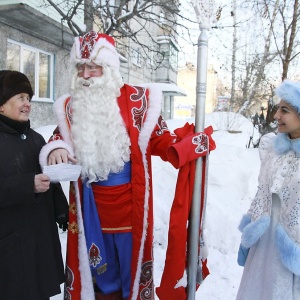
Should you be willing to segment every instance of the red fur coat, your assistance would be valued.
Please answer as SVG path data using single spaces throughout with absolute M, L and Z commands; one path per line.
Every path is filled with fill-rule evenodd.
M 162 92 L 150 85 L 146 88 L 124 85 L 121 89 L 121 95 L 118 99 L 120 110 L 128 131 L 131 143 L 131 154 L 132 174 L 131 178 L 133 211 L 132 224 L 133 243 L 131 272 L 132 276 L 130 299 L 154 299 L 153 272 L 153 255 L 152 251 L 153 233 L 153 208 L 151 162 L 151 155 L 160 156 L 163 160 L 168 161 L 178 168 L 183 166 L 199 157 L 207 154 L 209 145 L 211 150 L 215 147 L 213 140 L 209 137 L 212 132 L 193 134 L 189 133 L 186 137 L 178 139 L 174 133 L 170 132 L 160 114 L 161 106 Z M 89 300 L 94 299 L 93 287 L 85 241 L 80 199 L 81 195 L 81 181 L 71 183 L 70 196 L 70 210 L 67 255 L 67 271 L 68 281 L 65 293 L 71 300 Z M 41 166 L 46 164 L 48 155 L 55 148 L 66 148 L 74 156 L 73 146 L 70 134 L 71 119 L 70 96 L 65 94 L 55 102 L 54 108 L 59 121 L 59 131 L 52 136 L 52 142 L 47 144 L 41 152 L 40 159 Z

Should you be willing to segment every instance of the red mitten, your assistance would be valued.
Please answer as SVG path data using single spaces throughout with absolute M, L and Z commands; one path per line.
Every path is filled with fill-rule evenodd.
M 212 126 L 205 128 L 204 132 L 193 133 L 194 129 L 194 125 L 187 125 L 188 123 L 184 127 L 176 130 L 175 131 L 177 138 L 177 142 L 169 147 L 167 151 L 168 159 L 171 164 L 176 168 L 179 168 L 185 164 L 202 156 L 207 155 L 209 151 L 214 150 L 216 147 L 215 143 L 211 136 L 213 132 Z

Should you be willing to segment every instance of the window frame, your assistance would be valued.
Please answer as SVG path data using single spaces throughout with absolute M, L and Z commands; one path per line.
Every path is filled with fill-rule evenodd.
M 35 73 L 34 82 L 34 93 L 32 101 L 36 102 L 40 102 L 53 103 L 54 101 L 54 65 L 55 59 L 54 54 L 48 52 L 32 46 L 22 43 L 16 41 L 11 39 L 7 39 L 7 43 L 11 43 L 20 47 L 19 60 L 19 71 L 23 73 L 24 66 L 23 63 L 24 58 L 23 54 L 23 50 L 27 50 L 32 52 L 35 54 L 34 61 L 34 69 Z M 38 97 L 39 91 L 39 87 L 40 81 L 39 83 L 40 73 L 40 54 L 43 54 L 49 56 L 49 65 L 48 69 L 49 77 L 49 97 Z M 7 52 L 6 57 L 7 59 Z
M 177 70 L 178 68 L 178 51 L 175 46 L 174 46 L 172 42 L 170 42 L 169 45 L 169 63 L 170 65 L 173 70 Z
M 154 49 L 155 51 L 154 46 L 153 44 L 149 46 L 149 52 L 148 50 L 149 54 L 148 59 L 148 63 L 150 66 L 154 66 L 155 65 L 154 54 Z
M 133 49 L 132 54 L 132 63 L 137 66 L 140 67 L 142 67 L 142 57 L 140 49 L 139 48 L 137 49 Z

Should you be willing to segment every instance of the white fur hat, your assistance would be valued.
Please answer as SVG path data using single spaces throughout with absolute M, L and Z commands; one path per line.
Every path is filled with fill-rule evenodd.
M 283 82 L 275 91 L 276 94 L 279 98 L 288 103 L 296 109 L 299 114 L 300 114 L 300 82 L 298 81 L 293 81 L 285 79 Z
M 97 33 L 95 31 L 91 31 L 82 36 L 75 37 L 75 41 L 71 50 L 70 57 L 71 63 L 75 65 L 79 63 L 87 63 L 93 61 L 95 64 L 103 66 L 107 65 L 113 67 L 120 68 L 120 57 L 115 47 L 115 43 L 114 38 L 105 34 Z

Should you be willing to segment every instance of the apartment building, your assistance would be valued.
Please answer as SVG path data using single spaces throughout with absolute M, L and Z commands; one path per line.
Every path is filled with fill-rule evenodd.
M 34 89 L 34 96 L 32 102 L 31 124 L 33 128 L 56 123 L 52 110 L 52 103 L 61 95 L 68 93 L 71 76 L 69 65 L 69 53 L 75 37 L 62 21 L 60 16 L 53 8 L 43 6 L 41 0 L 0 0 L 0 69 L 10 69 L 22 71 L 28 76 Z M 178 47 L 173 39 L 159 31 L 158 27 L 150 28 L 158 42 L 149 47 L 160 47 L 154 50 L 168 53 L 159 67 L 152 67 L 151 55 L 145 58 L 139 48 L 139 44 L 133 44 L 124 38 L 117 40 L 117 48 L 121 56 L 121 71 L 125 82 L 137 85 L 154 81 L 164 92 L 164 101 L 162 105 L 162 113 L 165 118 L 170 118 L 172 114 L 171 110 L 174 100 L 174 96 L 186 95 L 184 91 L 177 86 L 177 59 Z M 84 28 L 83 19 L 76 15 L 76 23 Z M 123 53 L 124 46 L 131 50 Z M 144 34 L 140 33 L 139 39 L 143 39 Z

